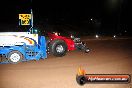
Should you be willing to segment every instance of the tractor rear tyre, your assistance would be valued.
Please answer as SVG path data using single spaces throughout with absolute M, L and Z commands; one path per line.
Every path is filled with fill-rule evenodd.
M 64 56 L 67 52 L 67 43 L 66 45 L 65 41 L 59 39 L 55 39 L 57 40 L 52 40 L 54 41 L 50 42 L 49 47 L 50 53 L 54 55 L 55 56 L 60 57 Z

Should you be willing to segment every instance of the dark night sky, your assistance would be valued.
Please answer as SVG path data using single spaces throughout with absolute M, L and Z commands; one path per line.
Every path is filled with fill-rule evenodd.
M 5 32 L 5 26 L 8 27 L 8 26 L 13 28 L 11 29 L 14 31 L 16 31 L 12 29 L 16 27 L 18 27 L 18 14 L 21 13 L 30 13 L 30 8 L 33 8 L 34 18 L 34 26 L 42 25 L 40 26 L 47 25 L 61 25 L 69 27 L 70 29 L 76 31 L 83 30 L 87 32 L 121 32 L 125 30 L 126 30 L 130 33 L 131 30 L 129 30 L 130 26 L 130 8 L 128 4 L 129 3 L 128 0 L 88 0 L 87 2 L 79 1 L 73 1 L 75 2 L 68 1 L 64 1 L 58 2 L 54 1 L 48 2 L 41 0 L 32 0 L 32 4 L 31 5 L 31 0 L 5 0 L 1 2 L 0 8 L 1 12 L 0 17 L 0 28 L 1 32 L 3 28 Z M 7 31 L 10 31 L 9 27 L 8 29 L 7 27 Z M 92 18 L 93 20 L 91 21 L 90 19 Z

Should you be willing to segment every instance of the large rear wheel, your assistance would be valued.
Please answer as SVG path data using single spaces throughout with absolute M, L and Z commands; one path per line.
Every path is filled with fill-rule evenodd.
M 65 41 L 58 39 L 56 40 L 52 40 L 54 41 L 50 42 L 49 46 L 50 54 L 51 52 L 54 56 L 58 56 L 59 57 L 64 56 L 67 52 L 67 46 L 65 42 Z

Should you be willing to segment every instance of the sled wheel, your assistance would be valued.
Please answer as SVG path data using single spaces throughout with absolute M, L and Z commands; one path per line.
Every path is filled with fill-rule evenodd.
M 23 55 L 18 51 L 14 50 L 14 51 L 9 52 L 8 57 L 8 61 L 11 63 L 15 64 L 22 61 L 23 57 Z

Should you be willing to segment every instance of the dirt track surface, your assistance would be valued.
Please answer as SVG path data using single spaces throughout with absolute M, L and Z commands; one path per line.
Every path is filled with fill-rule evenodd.
M 90 40 L 86 42 L 88 43 L 87 44 L 91 50 L 91 52 L 87 54 L 83 52 L 75 51 L 68 52 L 66 56 L 60 58 L 52 56 L 48 56 L 48 58 L 44 60 L 34 61 L 24 62 L 17 64 L 1 64 L 0 67 L 0 88 L 131 88 L 132 86 L 131 84 L 86 84 L 83 86 L 78 85 L 76 82 L 76 76 L 78 69 L 79 65 L 80 66 L 84 69 L 85 69 L 88 74 L 132 74 L 132 40 Z

